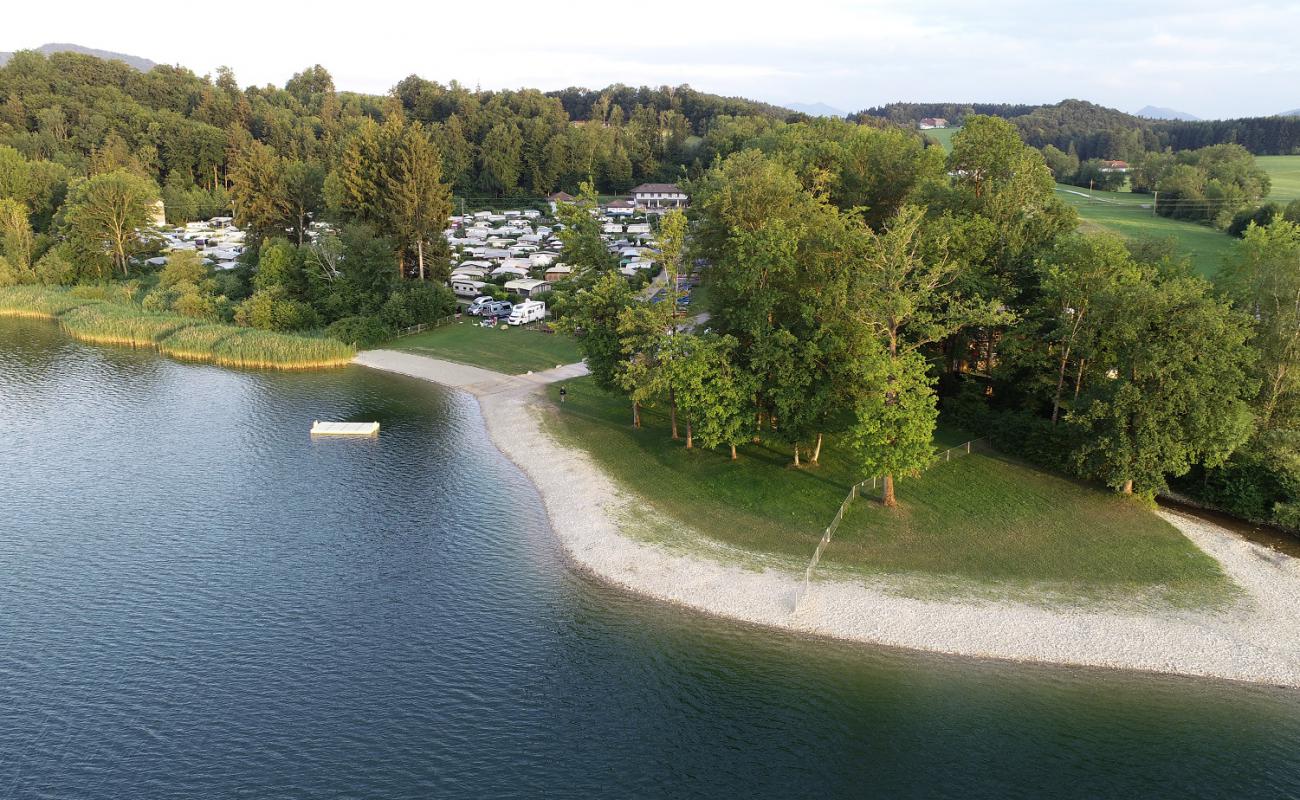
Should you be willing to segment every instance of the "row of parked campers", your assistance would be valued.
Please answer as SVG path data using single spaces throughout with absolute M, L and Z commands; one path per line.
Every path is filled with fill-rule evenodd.
M 545 319 L 546 305 L 541 301 L 525 301 L 518 303 L 498 300 L 485 296 L 475 298 L 466 311 L 471 315 L 505 322 L 511 325 L 520 325 Z

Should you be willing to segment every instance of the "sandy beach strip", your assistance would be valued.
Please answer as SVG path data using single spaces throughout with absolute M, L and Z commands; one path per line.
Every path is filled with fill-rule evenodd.
M 972 657 L 1135 670 L 1300 687 L 1300 561 L 1244 540 L 1211 523 L 1169 511 L 1160 513 L 1219 563 L 1243 592 L 1229 607 L 1217 609 L 1170 609 L 1130 612 L 1064 604 L 1047 606 L 997 600 L 914 599 L 871 585 L 868 580 L 817 580 L 796 612 L 793 601 L 803 575 L 775 569 L 758 570 L 673 551 L 624 535 L 619 525 L 642 501 L 603 472 L 586 453 L 559 443 L 548 433 L 542 415 L 553 412 L 544 396 L 544 384 L 586 373 L 580 364 L 525 376 L 509 376 L 398 351 L 369 351 L 357 355 L 357 363 L 469 391 L 477 396 L 492 442 L 530 477 L 543 499 L 553 529 L 575 564 L 601 579 L 634 592 L 715 615 L 797 632 L 861 642 Z

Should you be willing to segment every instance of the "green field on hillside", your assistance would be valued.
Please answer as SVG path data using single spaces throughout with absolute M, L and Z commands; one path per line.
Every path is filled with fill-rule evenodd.
M 1194 547 L 1175 528 L 1135 501 L 1041 472 L 1010 460 L 978 453 L 932 467 L 919 478 L 898 481 L 899 509 L 889 510 L 865 495 L 855 502 L 823 559 L 829 570 L 891 579 L 922 575 L 928 592 L 938 583 L 976 584 L 999 591 L 1030 589 L 1040 598 L 1044 587 L 1059 596 L 1091 599 L 1159 595 L 1183 604 L 1218 598 L 1229 586 L 1215 562 Z M 630 533 L 673 547 L 701 549 L 749 564 L 776 564 L 794 572 L 802 569 L 851 485 L 862 477 L 847 446 L 828 436 L 818 466 L 792 469 L 790 448 L 772 440 L 740 447 L 740 458 L 732 462 L 725 451 L 685 450 L 683 442 L 670 440 L 665 409 L 645 409 L 642 429 L 632 429 L 627 398 L 601 391 L 586 378 L 569 381 L 566 402 L 553 404 L 552 428 L 561 440 L 588 452 L 624 489 L 638 496 L 633 519 L 622 520 Z M 967 436 L 955 430 L 936 438 L 936 448 L 956 445 Z M 551 398 L 558 401 L 558 385 L 551 386 Z
M 1300 199 L 1300 155 L 1292 156 L 1257 156 L 1257 162 L 1271 177 L 1271 189 L 1267 199 L 1280 204 L 1285 205 L 1294 200 Z
M 562 334 L 541 332 L 533 327 L 513 327 L 502 325 L 492 328 L 479 327 L 477 318 L 466 317 L 462 321 L 392 341 L 387 346 L 391 348 L 475 366 L 508 374 L 520 374 L 531 371 L 540 371 L 582 360 L 574 340 Z
M 1057 184 L 1057 195 L 1079 211 L 1083 230 L 1105 230 L 1132 240 L 1173 239 L 1179 251 L 1189 257 L 1197 273 L 1207 277 L 1213 276 L 1237 246 L 1237 240 L 1209 226 L 1157 216 L 1151 208 L 1152 198 L 1148 195 L 1125 192 L 1090 191 L 1071 186 Z
M 952 146 L 952 136 L 962 129 L 959 127 L 950 127 L 948 128 L 934 129 L 922 131 L 924 135 L 934 138 L 943 148 L 946 152 L 951 152 Z

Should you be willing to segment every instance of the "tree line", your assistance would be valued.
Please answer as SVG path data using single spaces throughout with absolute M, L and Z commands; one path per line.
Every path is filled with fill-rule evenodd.
M 952 422 L 991 436 L 1006 450 L 1054 468 L 1138 494 L 1228 484 L 1256 498 L 1255 515 L 1287 521 L 1299 472 L 1293 474 L 1297 356 L 1294 283 L 1284 275 L 1300 275 L 1295 226 L 1283 221 L 1248 232 L 1246 254 L 1212 284 L 1161 245 L 1077 232 L 1077 215 L 1054 196 L 1052 175 L 1042 156 L 1006 120 L 972 115 L 944 159 L 918 142 L 895 147 L 890 132 L 830 121 L 796 125 L 779 145 L 761 136 L 692 182 L 691 221 L 667 220 L 662 238 L 670 274 L 685 260 L 705 259 L 711 311 L 707 331 L 684 330 L 672 320 L 671 305 L 640 303 L 611 272 L 580 293 L 565 323 L 576 335 L 598 384 L 628 397 L 630 425 L 647 405 L 662 406 L 687 447 L 721 447 L 735 459 L 738 446 L 765 437 L 787 445 L 795 466 L 815 465 L 828 435 L 851 444 L 863 476 L 884 476 L 884 502 L 894 502 L 894 478 L 921 470 L 933 459 L 933 434 L 941 405 Z M 898 182 L 870 182 L 872 153 L 901 168 Z
M 1049 145 L 1066 152 L 1072 149 L 1083 161 L 1093 158 L 1131 160 L 1148 151 L 1183 151 L 1224 144 L 1237 144 L 1256 155 L 1287 155 L 1300 153 L 1300 118 L 1276 116 L 1243 118 L 1230 120 L 1159 120 L 1147 119 L 1085 101 L 1067 99 L 1055 104 L 1035 105 L 1016 104 L 896 103 L 870 108 L 850 117 L 853 121 L 872 117 L 885 119 L 901 125 L 914 125 L 924 117 L 944 117 L 953 125 L 960 125 L 967 116 L 977 114 L 1002 117 L 1016 125 L 1026 142 L 1040 149 Z

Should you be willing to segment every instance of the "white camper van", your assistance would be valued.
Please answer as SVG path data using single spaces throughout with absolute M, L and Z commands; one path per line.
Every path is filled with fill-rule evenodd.
M 546 313 L 546 304 L 541 301 L 525 301 L 514 305 L 506 321 L 510 325 L 515 326 L 543 320 Z

